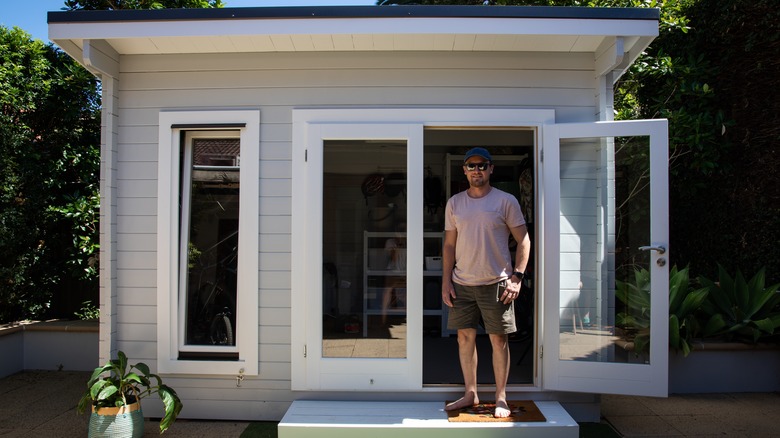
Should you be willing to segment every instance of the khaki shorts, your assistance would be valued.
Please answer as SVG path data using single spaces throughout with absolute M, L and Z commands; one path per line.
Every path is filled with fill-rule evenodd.
M 481 316 L 486 332 L 490 334 L 507 334 L 516 332 L 514 309 L 514 301 L 507 304 L 502 303 L 499 298 L 505 291 L 505 281 L 495 284 L 483 286 L 466 286 L 454 283 L 456 298 L 452 300 L 454 306 L 449 308 L 447 328 L 451 330 L 468 329 L 475 329 L 479 327 L 480 318 Z

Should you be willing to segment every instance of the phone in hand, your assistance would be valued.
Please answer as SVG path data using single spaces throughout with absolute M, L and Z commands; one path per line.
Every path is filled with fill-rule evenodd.
M 497 302 L 501 301 L 501 297 L 506 289 L 507 285 L 507 281 L 505 280 L 501 281 L 496 284 L 496 302 Z

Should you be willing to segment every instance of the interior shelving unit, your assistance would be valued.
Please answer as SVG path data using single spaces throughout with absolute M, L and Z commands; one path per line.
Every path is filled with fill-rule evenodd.
M 423 272 L 424 284 L 419 287 L 408 288 L 406 284 L 406 270 L 398 270 L 388 269 L 389 255 L 385 247 L 387 240 L 400 237 L 405 238 L 405 233 L 364 231 L 363 248 L 363 336 L 366 337 L 368 332 L 368 318 L 372 316 L 406 315 L 406 294 L 408 290 L 423 293 L 423 318 L 438 318 L 438 328 L 443 337 L 446 332 L 446 316 L 441 299 L 441 250 L 443 242 L 443 232 L 424 232 L 424 258 L 426 265 Z M 385 297 L 385 293 L 392 293 L 395 299 L 391 300 Z M 383 306 L 383 300 L 387 300 L 387 307 Z

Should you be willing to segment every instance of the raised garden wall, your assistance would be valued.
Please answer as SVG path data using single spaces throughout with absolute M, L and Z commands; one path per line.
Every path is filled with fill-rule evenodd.
M 98 347 L 99 329 L 97 321 L 64 321 L 56 320 L 15 324 L 0 327 L 0 378 L 25 370 L 50 370 L 91 371 L 99 365 Z
M 780 391 L 780 347 L 773 344 L 750 345 L 737 343 L 699 343 L 694 345 L 693 351 L 685 358 L 682 353 L 670 352 L 669 359 L 669 393 L 757 392 L 773 392 Z

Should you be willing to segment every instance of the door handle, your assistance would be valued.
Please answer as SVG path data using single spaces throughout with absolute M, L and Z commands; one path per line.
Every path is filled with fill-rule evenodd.
M 661 246 L 643 246 L 639 247 L 639 250 L 643 251 L 654 250 L 652 251 L 657 251 L 659 255 L 665 253 L 666 251 L 665 247 Z

